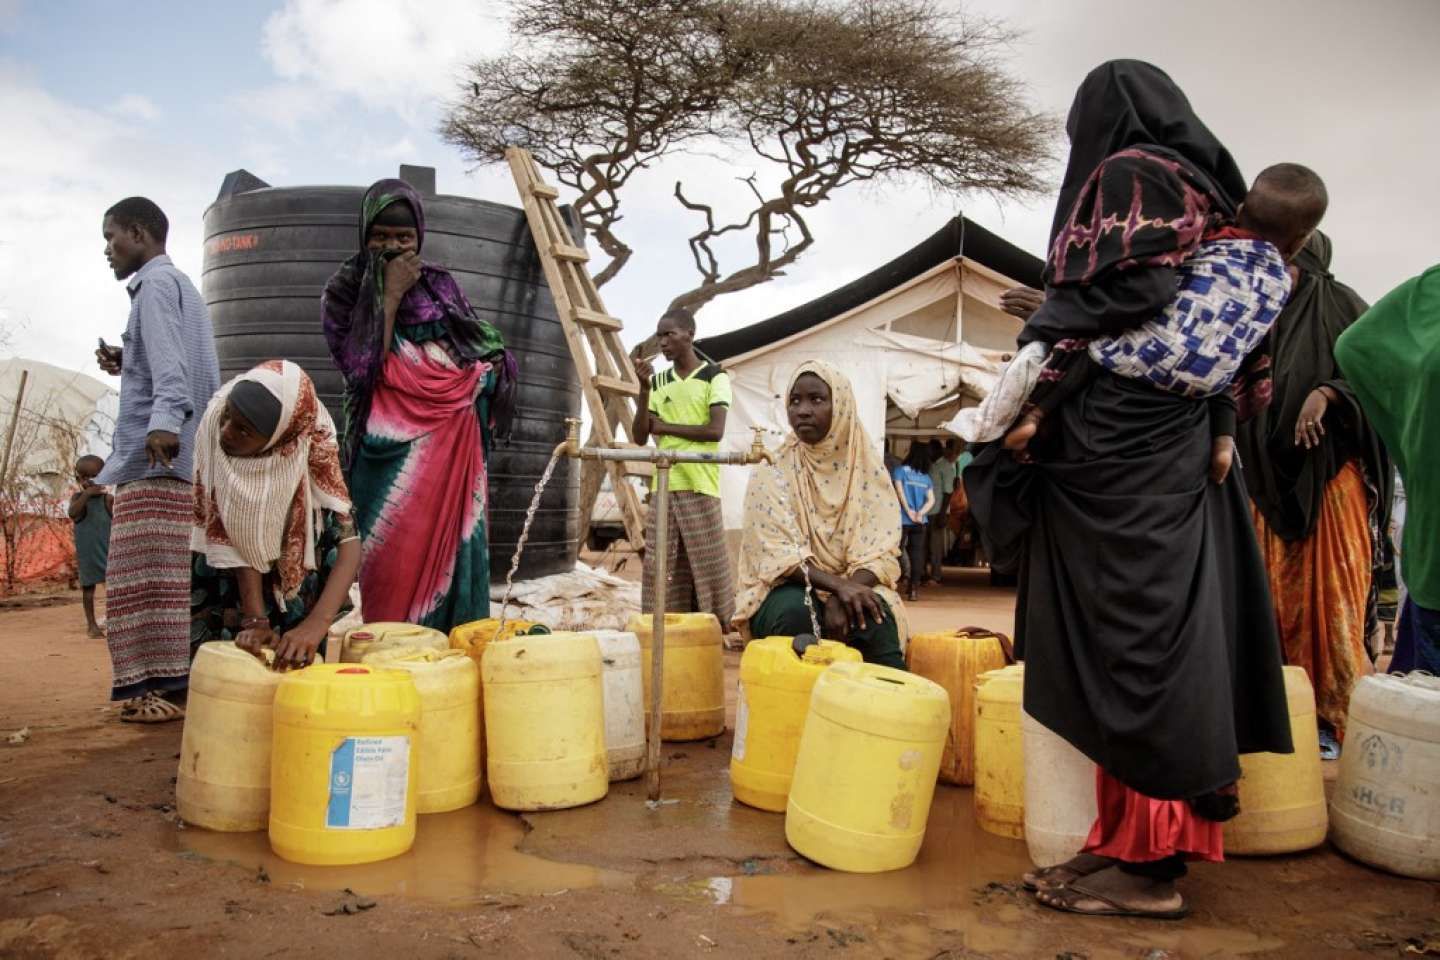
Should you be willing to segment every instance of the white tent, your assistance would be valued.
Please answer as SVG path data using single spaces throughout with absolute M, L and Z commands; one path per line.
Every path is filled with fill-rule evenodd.
M 68 370 L 43 362 L 14 357 L 0 362 L 0 444 L 10 429 L 23 372 L 28 373 L 16 431 L 15 454 L 23 457 L 18 464 L 18 473 L 36 484 L 36 493 L 57 498 L 72 482 L 74 460 L 84 453 L 108 457 L 118 408 L 118 393 L 113 388 L 84 372 Z
M 788 431 L 784 393 L 795 367 L 806 360 L 824 360 L 844 372 L 853 383 L 860 417 L 873 441 L 901 454 L 912 438 L 945 435 L 940 427 L 959 407 L 976 404 L 987 394 L 1013 346 L 1021 323 L 998 308 L 1002 292 L 1021 283 L 1038 285 L 1041 262 L 973 224 L 958 218 L 914 249 L 859 280 L 801 307 L 735 332 L 699 341 L 699 350 L 720 362 L 731 376 L 734 399 L 727 421 L 723 448 L 739 450 L 750 445 L 753 427 L 765 430 L 766 443 L 773 448 Z M 722 502 L 727 530 L 739 530 L 750 467 L 721 467 Z

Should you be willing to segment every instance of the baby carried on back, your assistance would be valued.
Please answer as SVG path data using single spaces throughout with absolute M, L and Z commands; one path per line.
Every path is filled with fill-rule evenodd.
M 987 442 L 1004 435 L 1006 448 L 1022 451 L 1037 433 L 1044 417 L 1103 370 L 1192 398 L 1214 397 L 1232 388 L 1247 359 L 1259 348 L 1289 296 L 1293 282 L 1286 266 L 1304 245 L 1322 217 L 1328 202 L 1323 181 L 1312 171 L 1296 164 L 1280 164 L 1263 170 L 1247 194 L 1233 224 L 1213 224 L 1177 271 L 1178 289 L 1161 313 L 1135 327 L 1111 335 L 1026 344 L 1001 374 L 998 385 L 980 406 L 958 413 L 951 427 L 969 442 Z

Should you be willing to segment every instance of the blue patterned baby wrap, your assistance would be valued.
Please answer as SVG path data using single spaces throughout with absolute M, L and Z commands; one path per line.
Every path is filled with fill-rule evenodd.
M 1292 283 L 1277 247 L 1263 240 L 1228 238 L 1201 242 L 1195 253 L 1178 268 L 1179 287 L 1176 296 L 1157 318 L 1119 336 L 1093 338 L 1088 349 L 1092 360 L 1118 375 L 1146 381 L 1167 391 L 1197 398 L 1220 394 L 1230 385 L 1246 356 L 1258 345 L 1285 304 Z

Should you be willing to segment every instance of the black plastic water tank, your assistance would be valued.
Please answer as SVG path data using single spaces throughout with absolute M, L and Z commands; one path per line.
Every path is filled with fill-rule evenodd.
M 226 176 L 218 199 L 205 213 L 204 294 L 211 313 L 222 376 L 228 379 L 267 359 L 282 357 L 298 363 L 312 376 L 322 400 L 340 425 L 343 382 L 331 360 L 320 326 L 320 298 L 326 280 L 357 247 L 361 187 L 328 186 L 275 188 L 242 170 Z M 489 463 L 492 579 L 500 582 L 507 572 L 534 487 L 554 447 L 565 438 L 564 418 L 579 415 L 581 389 L 522 209 L 433 191 L 433 170 L 405 167 L 401 174 L 424 196 L 426 227 L 422 256 L 452 272 L 479 315 L 501 329 L 521 368 L 518 407 L 511 441 L 492 450 Z M 581 532 L 577 506 L 579 477 L 574 460 L 558 464 L 533 524 L 518 577 L 531 578 L 572 569 Z

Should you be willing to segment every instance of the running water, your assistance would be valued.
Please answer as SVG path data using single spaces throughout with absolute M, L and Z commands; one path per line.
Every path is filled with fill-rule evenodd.
M 562 454 L 558 449 L 552 456 L 536 485 L 532 499 L 527 509 L 522 527 L 505 581 L 505 590 L 502 601 L 502 610 L 495 636 L 499 638 L 503 637 L 508 617 L 514 577 L 517 572 L 533 521 L 544 489 L 551 477 Z M 811 558 L 807 555 L 799 565 L 805 584 L 804 601 L 811 622 L 813 634 L 818 640 L 823 638 L 820 622 L 812 597 L 813 588 L 808 565 Z M 787 508 L 795 517 L 794 504 L 790 497 L 788 483 L 782 483 L 781 487 L 786 501 Z M 777 463 L 773 468 L 781 470 Z
M 503 639 L 505 626 L 508 619 L 508 608 L 513 588 L 514 577 L 517 572 L 533 521 L 538 509 L 542 493 L 549 481 L 562 454 L 558 448 L 552 455 L 550 460 L 538 481 L 531 501 L 527 509 L 522 527 L 506 578 L 506 587 L 502 602 L 502 612 L 495 635 L 495 639 Z

